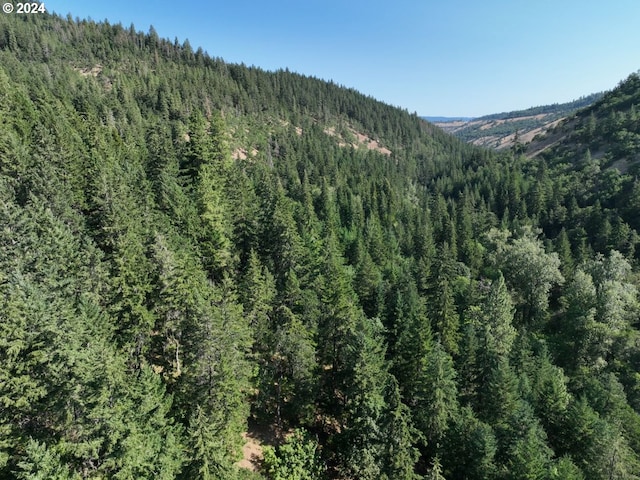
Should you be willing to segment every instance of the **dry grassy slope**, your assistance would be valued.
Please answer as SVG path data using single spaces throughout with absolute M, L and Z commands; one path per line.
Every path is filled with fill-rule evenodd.
M 466 142 L 499 150 L 506 149 L 513 147 L 516 141 L 526 145 L 534 139 L 555 128 L 558 124 L 581 108 L 587 107 L 602 98 L 603 93 L 596 93 L 568 103 L 534 107 L 524 110 L 489 115 L 467 121 L 461 120 L 438 122 L 433 122 L 446 132 L 453 134 Z
M 525 144 L 530 142 L 537 136 L 545 133 L 559 123 L 563 118 L 558 119 L 556 114 L 539 114 L 533 116 L 529 115 L 504 119 L 477 119 L 469 121 L 441 122 L 434 123 L 446 132 L 462 137 L 470 143 L 500 150 L 513 147 L 516 139 L 516 129 L 518 133 L 518 142 Z M 531 127 L 522 126 L 522 121 L 531 120 L 537 122 Z

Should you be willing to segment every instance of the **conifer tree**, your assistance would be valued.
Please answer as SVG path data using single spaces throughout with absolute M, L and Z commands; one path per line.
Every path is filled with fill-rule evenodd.
M 483 479 L 492 478 L 496 475 L 496 466 L 494 462 L 497 447 L 495 435 L 492 428 L 487 424 L 477 419 L 470 407 L 463 407 L 454 419 L 446 436 L 443 451 L 443 460 L 444 470 L 453 478 Z
M 553 446 L 560 444 L 559 438 L 561 437 L 568 406 L 571 400 L 571 396 L 567 388 L 566 379 L 562 370 L 553 364 L 546 349 L 539 357 L 536 374 L 532 387 L 534 409 L 544 428 L 549 438 L 549 442 Z
M 194 454 L 188 470 L 219 479 L 238 458 L 242 431 L 244 431 L 248 412 L 247 398 L 252 370 L 247 358 L 251 344 L 251 338 L 232 284 L 227 278 L 222 285 L 200 293 L 205 295 L 197 299 L 196 310 L 185 334 L 185 340 L 189 369 L 180 379 L 179 406 L 183 417 L 188 424 L 189 447 Z
M 0 15 L 0 448 L 0 478 L 260 478 L 262 473 L 241 471 L 236 464 L 246 424 L 294 434 L 266 455 L 264 475 L 276 478 L 348 478 L 413 479 L 419 474 L 450 478 L 638 479 L 640 446 L 637 252 L 640 198 L 637 178 L 639 75 L 634 75 L 563 126 L 563 138 L 533 158 L 500 154 L 461 143 L 415 116 L 334 84 L 286 71 L 270 72 L 213 58 L 187 41 L 160 39 L 152 26 L 146 34 L 119 25 L 47 15 Z M 390 149 L 390 154 L 364 148 L 363 135 Z
M 345 395 L 352 380 L 352 373 L 355 359 L 354 354 L 354 342 L 357 337 L 357 329 L 363 315 L 356 303 L 356 298 L 351 286 L 350 280 L 346 273 L 342 258 L 338 252 L 335 239 L 332 235 L 327 241 L 327 249 L 323 276 L 319 278 L 318 289 L 320 293 L 321 310 L 318 328 L 318 361 L 323 373 L 321 375 L 321 394 L 324 398 L 322 402 L 333 411 L 340 411 L 345 405 Z
M 418 295 L 416 287 L 412 281 L 402 281 L 389 293 L 395 297 L 387 302 L 387 308 L 392 309 L 387 318 L 389 337 L 389 357 L 391 361 L 391 371 L 399 383 L 404 402 L 413 407 L 426 381 L 426 372 L 427 356 L 433 345 L 433 337 L 430 323 L 427 317 L 423 301 Z
M 440 343 L 436 342 L 433 349 L 428 353 L 426 371 L 426 381 L 423 386 L 424 390 L 420 393 L 422 397 L 418 399 L 414 415 L 416 426 L 426 438 L 428 447 L 433 451 L 437 451 L 441 446 L 445 435 L 452 421 L 457 414 L 458 407 L 457 396 L 457 390 L 455 379 L 456 374 L 451 357 Z
M 504 278 L 500 274 L 497 280 L 493 282 L 491 286 L 482 308 L 483 322 L 482 320 L 483 355 L 508 358 L 511 352 L 511 349 L 516 336 L 516 331 L 512 324 L 514 310 L 511 298 L 505 286 Z
M 442 473 L 442 466 L 438 457 L 435 457 L 432 464 L 428 474 L 427 475 L 427 480 L 446 480 Z
M 428 303 L 429 309 L 429 316 L 433 325 L 433 329 L 437 337 L 448 352 L 453 355 L 458 354 L 459 328 L 459 317 L 457 312 L 452 288 L 454 260 L 446 243 L 439 249 L 438 256 L 438 260 L 434 266 L 430 283 Z
M 226 185 L 230 167 L 231 157 L 226 137 L 226 129 L 221 115 L 213 115 L 208 123 L 201 114 L 195 113 L 190 120 L 189 141 L 184 161 L 186 174 L 191 177 L 203 229 L 200 238 L 207 269 L 212 273 L 228 265 L 231 260 L 231 250 L 230 229 L 228 207 L 226 203 Z
M 390 375 L 385 396 L 387 408 L 382 420 L 381 428 L 383 441 L 382 478 L 392 479 L 397 478 L 412 480 L 419 478 L 415 472 L 415 468 L 419 453 L 415 445 L 420 434 L 413 425 L 410 409 L 401 401 L 400 392 L 396 380 Z
M 385 353 L 381 333 L 381 324 L 376 320 L 371 321 L 362 317 L 357 325 L 357 333 L 351 347 L 354 351 L 352 370 L 349 374 L 351 382 L 345 392 L 345 404 L 343 425 L 344 431 L 339 437 L 340 448 L 338 453 L 345 473 L 356 478 L 373 479 L 380 477 L 384 469 L 386 433 L 383 429 L 386 410 L 385 388 L 388 381 L 388 373 L 384 364 Z

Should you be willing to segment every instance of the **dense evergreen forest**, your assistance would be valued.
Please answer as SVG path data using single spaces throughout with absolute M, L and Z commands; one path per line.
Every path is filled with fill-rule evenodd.
M 563 138 L 532 159 L 516 151 L 497 153 L 464 144 L 413 115 L 332 83 L 285 71 L 270 72 L 225 62 L 189 45 L 126 27 L 43 14 L 0 16 L 0 477 L 10 479 L 451 479 L 640 479 L 640 333 L 639 276 L 640 183 L 638 179 L 640 78 L 635 74 L 564 125 Z M 259 469 L 240 468 L 244 432 L 263 429 L 273 433 Z

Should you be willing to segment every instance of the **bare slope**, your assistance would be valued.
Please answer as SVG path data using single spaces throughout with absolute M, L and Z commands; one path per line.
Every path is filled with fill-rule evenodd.
M 598 93 L 567 103 L 535 107 L 524 110 L 489 115 L 466 121 L 461 120 L 433 122 L 447 132 L 451 133 L 469 143 L 499 150 L 511 148 L 517 143 L 526 144 L 530 142 L 537 136 L 545 133 L 556 126 L 559 122 L 579 109 L 588 106 L 602 97 L 602 93 Z

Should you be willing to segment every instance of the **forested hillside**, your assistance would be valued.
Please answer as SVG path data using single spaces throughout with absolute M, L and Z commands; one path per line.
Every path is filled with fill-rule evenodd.
M 518 479 L 640 479 L 640 349 L 638 283 L 640 188 L 635 164 L 612 170 L 594 153 L 550 149 L 532 159 L 513 151 L 501 154 L 467 145 L 414 116 L 343 87 L 286 71 L 270 72 L 224 62 L 184 43 L 116 25 L 44 15 L 0 16 L 0 478 L 17 479 Z M 589 137 L 630 157 L 638 153 L 622 141 L 638 131 L 631 114 L 640 89 L 635 75 L 604 98 Z M 270 431 L 263 461 L 239 464 L 246 432 Z

